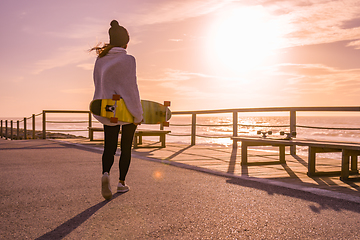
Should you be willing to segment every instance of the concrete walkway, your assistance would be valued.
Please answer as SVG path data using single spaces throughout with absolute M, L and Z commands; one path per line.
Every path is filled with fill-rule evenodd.
M 252 180 L 285 186 L 296 189 L 314 192 L 353 201 L 360 203 L 360 180 L 359 175 L 355 175 L 351 176 L 352 180 L 344 182 L 340 180 L 339 176 L 331 176 L 311 177 L 307 176 L 308 167 L 307 164 L 307 155 L 299 155 L 293 156 L 289 154 L 286 155 L 286 164 L 269 164 L 269 162 L 275 162 L 279 160 L 278 152 L 278 148 L 274 148 L 273 151 L 257 149 L 253 149 L 249 151 L 248 158 L 251 165 L 245 166 L 241 166 L 241 146 L 234 149 L 231 145 L 227 147 L 218 145 L 209 146 L 205 145 L 198 145 L 192 146 L 181 144 L 167 143 L 166 148 L 155 148 L 161 144 L 152 142 L 144 142 L 146 147 L 156 146 L 153 148 L 141 148 L 133 150 L 133 155 L 141 159 L 165 162 L 172 165 L 180 166 L 184 168 L 194 169 L 224 176 L 247 178 L 256 178 Z M 338 158 L 327 158 L 317 153 L 317 171 L 340 171 L 341 167 L 341 154 L 338 152 Z M 68 139 L 61 141 L 77 144 L 102 151 L 103 145 L 103 141 L 90 141 L 87 139 Z
M 219 156 L 228 156 L 228 152 L 222 150 L 209 156 L 206 149 L 187 147 L 177 149 L 176 145 L 161 150 L 155 149 L 140 149 L 135 151 L 127 180 L 132 190 L 124 194 L 115 194 L 111 201 L 104 201 L 100 192 L 101 164 L 101 146 L 83 143 L 70 144 L 58 141 L 42 140 L 7 141 L 0 138 L 1 192 L 1 211 L 0 239 L 201 239 L 284 239 L 288 238 L 315 239 L 358 239 L 360 231 L 360 204 L 356 202 L 357 196 L 334 191 L 335 197 L 322 195 L 323 191 L 313 192 L 287 187 L 294 184 L 280 184 L 286 182 L 251 177 L 251 168 L 246 176 L 237 175 L 237 164 L 228 164 L 228 171 L 215 170 L 181 162 L 180 159 L 192 161 L 188 157 L 200 159 L 223 159 Z M 112 187 L 115 189 L 118 176 L 117 161 L 111 173 Z M 335 196 L 354 196 L 354 199 L 342 199 Z M 168 160 L 155 158 L 161 155 Z

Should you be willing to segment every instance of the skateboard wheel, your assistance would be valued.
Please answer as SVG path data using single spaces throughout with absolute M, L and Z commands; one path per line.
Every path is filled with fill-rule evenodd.
M 117 123 L 118 122 L 118 118 L 114 117 L 111 117 L 110 120 L 111 123 Z
M 120 100 L 121 96 L 120 98 L 120 95 L 118 95 L 114 94 L 112 98 L 112 100 Z
M 164 101 L 164 106 L 168 107 L 172 104 L 171 103 L 170 101 Z
M 169 127 L 169 122 L 163 122 L 163 126 L 165 127 Z

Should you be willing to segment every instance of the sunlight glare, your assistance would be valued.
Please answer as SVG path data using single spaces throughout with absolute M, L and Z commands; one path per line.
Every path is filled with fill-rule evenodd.
M 261 6 L 257 6 L 257 7 L 234 9 L 219 17 L 219 19 L 213 27 L 210 33 L 209 39 L 209 48 L 216 53 L 216 60 L 227 67 L 240 73 L 254 70 L 263 63 L 266 58 L 272 55 L 277 48 L 281 45 L 280 28 L 280 24 L 267 13 Z

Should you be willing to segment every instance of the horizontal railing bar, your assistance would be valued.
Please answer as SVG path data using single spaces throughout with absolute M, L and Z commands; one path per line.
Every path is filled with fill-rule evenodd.
M 218 136 L 204 135 L 196 135 L 196 137 L 207 138 L 230 138 L 231 136 L 232 135 L 226 136 Z
M 196 124 L 196 126 L 209 127 L 216 127 L 229 126 L 233 126 L 233 124 L 217 124 L 219 125 L 211 124 Z
M 46 129 L 46 132 L 77 132 L 84 131 L 88 131 L 88 129 L 82 129 L 78 130 L 74 129 L 67 130 L 63 129 L 59 130 L 61 129 L 57 130 L 58 129 L 54 130 L 50 130 Z
M 176 134 L 170 133 L 167 135 L 174 136 L 180 136 L 182 137 L 185 136 L 183 137 L 187 136 L 191 136 L 191 134 Z
M 238 124 L 239 127 L 290 127 L 290 125 L 256 125 L 258 124 L 251 125 L 245 124 L 247 125 Z
M 182 127 L 186 127 L 184 126 L 188 127 L 192 125 L 190 124 L 171 124 L 170 122 L 170 126 Z
M 46 123 L 87 123 L 90 121 L 46 121 Z
M 224 136 L 219 136 L 203 135 L 196 135 L 196 137 L 209 138 L 230 138 L 231 136 L 232 135 Z M 178 136 L 183 137 L 192 136 L 189 134 L 190 135 L 180 134 L 176 134 L 170 133 L 167 135 L 174 136 Z
M 238 124 L 238 127 L 290 127 L 290 125 L 263 125 L 253 124 L 255 125 L 247 124 Z M 196 124 L 196 126 L 205 127 L 216 127 L 229 126 L 233 126 L 233 124 L 217 124 L 219 125 L 213 124 Z M 191 124 L 183 124 L 185 125 L 179 124 L 170 124 L 170 126 L 174 126 L 176 127 L 181 126 L 179 127 L 186 126 L 191 126 Z
M 305 128 L 318 129 L 322 129 L 337 130 L 360 130 L 360 128 L 345 128 L 329 127 L 324 127 L 308 126 L 296 125 L 296 127 Z
M 272 108 L 248 108 L 228 109 L 208 110 L 186 111 L 174 111 L 173 110 L 172 115 L 178 115 L 199 114 L 206 114 L 223 113 L 244 112 L 273 112 L 294 111 L 359 111 L 360 113 L 360 107 L 280 107 L 276 108 L 270 107 Z
M 88 113 L 86 114 L 90 113 L 90 111 L 76 110 L 45 110 L 42 112 L 49 113 Z

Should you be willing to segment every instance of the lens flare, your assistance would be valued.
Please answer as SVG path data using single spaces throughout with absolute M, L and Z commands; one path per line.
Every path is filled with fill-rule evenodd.
M 163 172 L 159 170 L 157 170 L 153 172 L 152 176 L 155 180 L 159 180 L 163 179 Z

